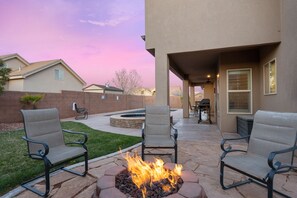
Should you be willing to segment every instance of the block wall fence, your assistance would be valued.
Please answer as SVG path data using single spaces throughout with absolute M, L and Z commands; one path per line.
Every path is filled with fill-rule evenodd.
M 26 94 L 26 93 L 34 95 L 35 94 L 43 94 L 44 96 L 42 100 L 37 104 L 37 108 L 57 108 L 60 114 L 60 118 L 68 118 L 73 117 L 77 114 L 72 110 L 72 103 L 75 102 L 77 103 L 79 107 L 84 107 L 88 109 L 89 114 L 107 113 L 108 112 L 127 110 L 140 108 L 144 108 L 146 105 L 153 104 L 155 100 L 155 96 L 145 96 L 123 95 L 110 94 L 94 93 L 83 92 L 67 91 L 63 91 L 60 93 L 46 93 L 26 92 L 4 91 L 0 96 L 0 123 L 5 123 L 22 122 L 22 117 L 20 111 L 22 109 L 28 109 L 33 107 L 24 106 L 24 105 L 20 103 L 20 97 Z M 170 104 L 171 108 L 181 108 L 182 105 L 180 97 L 176 96 L 170 96 Z M 101 98 L 104 94 L 104 99 Z

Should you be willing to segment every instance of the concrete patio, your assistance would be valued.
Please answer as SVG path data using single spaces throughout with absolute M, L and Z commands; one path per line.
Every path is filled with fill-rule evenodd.
M 178 146 L 178 162 L 183 165 L 184 169 L 194 171 L 199 177 L 199 183 L 203 186 L 206 193 L 209 198 L 246 198 L 250 197 L 257 198 L 267 197 L 266 189 L 255 184 L 249 184 L 228 190 L 222 190 L 219 181 L 219 158 L 221 154 L 220 143 L 222 136 L 214 123 L 212 125 L 205 123 L 197 124 L 197 117 L 193 117 L 188 119 L 183 119 L 181 109 L 172 113 L 175 126 L 179 131 Z M 50 197 L 54 198 L 75 197 L 80 198 L 91 197 L 96 187 L 97 178 L 103 176 L 105 171 L 111 167 L 125 164 L 125 161 L 121 155 L 117 153 L 95 159 L 89 161 L 89 174 L 85 177 L 80 177 L 64 172 L 60 172 L 51 177 L 51 188 Z M 140 130 L 136 129 L 122 129 L 109 126 L 109 117 L 103 114 L 91 115 L 88 120 L 81 120 L 79 121 L 95 129 L 123 134 L 140 136 Z M 290 195 L 292 197 L 297 197 L 297 171 L 289 173 L 291 175 L 280 175 L 275 177 L 275 188 Z M 236 180 L 244 178 L 242 176 L 233 172 L 228 170 L 226 173 L 226 182 L 231 183 Z M 38 196 L 26 190 L 24 190 L 14 197 L 24 198 L 27 197 L 33 198 Z M 140 144 L 126 150 L 140 153 Z M 246 142 L 236 142 L 237 147 L 246 147 Z M 162 157 L 166 163 L 171 161 L 170 157 Z M 6 198 L 11 196 L 18 191 L 16 190 L 10 194 L 6 194 Z M 80 169 L 82 166 L 76 165 L 73 169 Z M 226 134 L 226 136 L 237 136 L 237 134 Z M 40 183 L 35 185 L 40 188 Z M 66 119 L 70 121 L 75 119 Z M 279 197 L 275 193 L 275 197 Z

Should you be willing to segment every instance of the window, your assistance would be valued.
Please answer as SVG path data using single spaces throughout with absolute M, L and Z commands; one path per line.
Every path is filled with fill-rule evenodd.
M 234 70 L 227 70 L 227 103 L 228 113 L 237 113 L 235 114 L 242 113 L 252 113 L 252 92 L 251 69 L 238 69 Z
M 277 89 L 276 72 L 276 59 L 273 59 L 273 60 L 265 64 L 263 68 L 264 80 L 264 94 L 267 95 L 272 94 L 276 94 Z
M 63 80 L 64 78 L 64 71 L 60 69 L 55 69 L 55 79 L 58 80 Z

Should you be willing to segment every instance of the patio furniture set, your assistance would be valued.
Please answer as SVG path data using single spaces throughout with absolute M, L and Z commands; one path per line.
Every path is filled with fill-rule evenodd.
M 297 136 L 297 113 L 286 113 L 263 111 L 257 111 L 254 117 L 254 121 L 251 135 L 245 137 L 229 139 L 222 139 L 221 146 L 222 152 L 220 163 L 220 182 L 223 189 L 227 189 L 239 186 L 248 183 L 254 182 L 267 188 L 267 197 L 272 198 L 274 192 L 278 193 L 285 197 L 290 197 L 280 192 L 275 190 L 273 186 L 274 176 L 278 174 L 285 173 L 297 168 L 293 164 L 294 152 L 297 148 L 296 142 Z M 57 109 L 39 109 L 37 110 L 22 110 L 26 136 L 22 138 L 27 141 L 29 157 L 36 160 L 43 160 L 44 164 L 45 180 L 45 192 L 42 192 L 29 185 L 35 178 L 23 184 L 23 187 L 41 196 L 45 197 L 49 195 L 50 189 L 50 170 L 70 160 L 75 159 L 80 157 L 84 157 L 84 172 L 80 173 L 60 167 L 64 170 L 84 177 L 88 171 L 88 150 L 86 146 L 87 138 L 87 134 L 63 130 L 60 124 L 59 114 Z M 174 149 L 174 163 L 177 163 L 177 145 L 178 131 L 174 128 L 170 122 L 170 108 L 167 106 L 146 106 L 146 118 L 142 130 L 142 143 L 141 156 L 144 161 L 146 155 L 165 155 L 173 153 L 158 153 L 144 152 L 147 150 L 158 149 Z M 248 176 L 247 180 L 232 184 L 226 186 L 224 182 L 224 168 L 227 167 L 242 174 Z M 229 142 L 236 141 L 249 137 L 249 144 L 247 150 L 233 149 Z M 83 140 L 75 142 L 65 143 L 63 133 L 71 133 L 83 137 Z M 206 198 L 206 195 L 201 196 Z

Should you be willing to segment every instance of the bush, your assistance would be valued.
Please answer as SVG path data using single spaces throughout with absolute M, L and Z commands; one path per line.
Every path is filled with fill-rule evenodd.
M 36 109 L 36 105 L 42 98 L 43 100 L 44 95 L 38 94 L 40 95 L 32 95 L 26 94 L 22 96 L 21 95 L 20 102 L 24 105 L 32 105 L 33 109 Z

